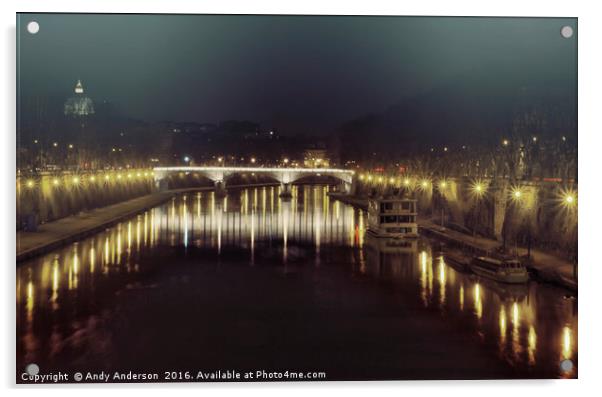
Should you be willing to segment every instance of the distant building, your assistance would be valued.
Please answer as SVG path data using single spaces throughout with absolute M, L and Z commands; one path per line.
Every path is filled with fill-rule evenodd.
M 67 99 L 64 106 L 64 114 L 69 117 L 77 117 L 75 118 L 83 117 L 91 115 L 95 113 L 94 108 L 93 101 L 88 97 L 84 95 L 84 91 L 83 86 L 80 80 L 78 80 L 74 90 L 75 95 Z
M 330 163 L 330 159 L 328 158 L 328 154 L 326 149 L 317 149 L 306 149 L 304 152 L 304 166 L 310 168 L 314 168 L 329 167 Z

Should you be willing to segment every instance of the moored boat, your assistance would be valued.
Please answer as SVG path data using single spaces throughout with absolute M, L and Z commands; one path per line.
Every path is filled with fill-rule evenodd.
M 418 237 L 418 227 L 416 221 L 416 199 L 397 197 L 388 197 L 370 200 L 368 208 L 368 233 L 377 238 L 414 239 Z
M 526 283 L 529 278 L 526 267 L 519 261 L 515 259 L 505 260 L 501 260 L 489 257 L 474 257 L 470 265 L 471 270 L 476 274 L 480 276 L 492 279 L 496 281 L 507 283 Z

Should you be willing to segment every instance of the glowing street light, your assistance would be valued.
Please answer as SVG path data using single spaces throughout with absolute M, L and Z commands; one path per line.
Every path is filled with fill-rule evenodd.
M 53 184 L 54 186 L 58 186 L 60 183 L 59 179 L 58 178 L 54 178 L 53 180 Z
M 568 209 L 574 209 L 577 204 L 577 196 L 575 191 L 568 189 L 570 190 L 562 190 L 559 195 L 559 198 L 561 202 L 562 206 L 563 206 Z
M 58 147 L 58 143 L 57 142 L 53 142 L 53 147 Z
M 75 185 L 79 184 L 79 180 L 80 181 L 78 177 L 73 177 L 72 181 L 74 185 Z
M 29 188 L 33 188 L 35 186 L 35 182 L 33 180 L 29 180 L 26 182 L 26 186 Z
M 516 186 L 518 187 L 513 187 L 511 192 L 511 196 L 514 201 L 520 201 L 523 195 L 523 192 L 520 186 Z
M 444 180 L 442 180 L 439 184 L 440 189 L 445 190 L 447 186 L 447 182 Z
M 288 158 L 284 158 L 283 161 L 284 164 L 288 164 L 289 163 L 289 159 Z
M 254 164 L 255 162 L 256 164 L 256 158 L 255 157 L 251 157 L 250 162 Z
M 404 184 L 405 186 L 409 186 L 410 182 L 411 181 L 407 178 L 404 179 Z
M 472 194 L 476 196 L 478 198 L 482 197 L 486 192 L 487 190 L 487 184 L 480 180 L 478 179 L 472 182 L 471 189 Z
M 505 146 L 508 146 L 509 142 L 507 139 L 504 139 L 502 143 L 504 147 Z
M 184 156 L 183 160 L 185 160 L 183 161 L 187 163 L 191 160 L 189 156 Z
M 74 145 L 73 144 L 69 144 L 68 147 L 69 149 L 73 149 L 74 147 Z

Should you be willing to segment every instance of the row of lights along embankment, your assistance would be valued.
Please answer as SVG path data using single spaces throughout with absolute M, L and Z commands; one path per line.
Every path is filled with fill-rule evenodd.
M 137 172 L 135 173 L 126 173 L 108 174 L 92 175 L 88 177 L 76 176 L 65 178 L 56 177 L 52 179 L 52 185 L 56 187 L 69 184 L 76 187 L 86 181 L 93 183 L 98 182 L 109 182 L 114 180 L 127 182 L 126 181 L 138 180 L 154 176 L 154 172 Z M 32 189 L 36 187 L 36 181 L 33 179 L 27 179 L 25 183 L 25 187 Z
M 445 179 L 441 179 L 437 183 L 427 178 L 412 178 L 408 177 L 402 178 L 400 177 L 396 178 L 392 177 L 388 178 L 383 176 L 376 176 L 368 174 L 360 174 L 358 178 L 360 181 L 371 184 L 387 184 L 395 186 L 403 186 L 409 189 L 416 187 L 425 190 L 431 186 L 436 186 L 441 191 L 445 191 L 449 186 L 449 182 Z M 572 207 L 576 205 L 577 201 L 576 192 L 570 189 L 562 190 L 560 194 L 560 199 L 565 206 Z M 480 180 L 476 180 L 471 183 L 470 190 L 475 196 L 480 197 L 484 196 L 488 190 L 488 184 Z M 511 198 L 515 201 L 520 201 L 525 194 L 523 186 L 516 186 L 511 189 Z

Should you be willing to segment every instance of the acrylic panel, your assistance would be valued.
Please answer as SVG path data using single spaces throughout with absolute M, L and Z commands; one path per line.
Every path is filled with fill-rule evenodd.
M 190 382 L 574 378 L 578 377 L 577 243 L 577 18 L 532 18 L 369 16 L 97 14 L 17 14 L 16 381 L 20 383 Z

